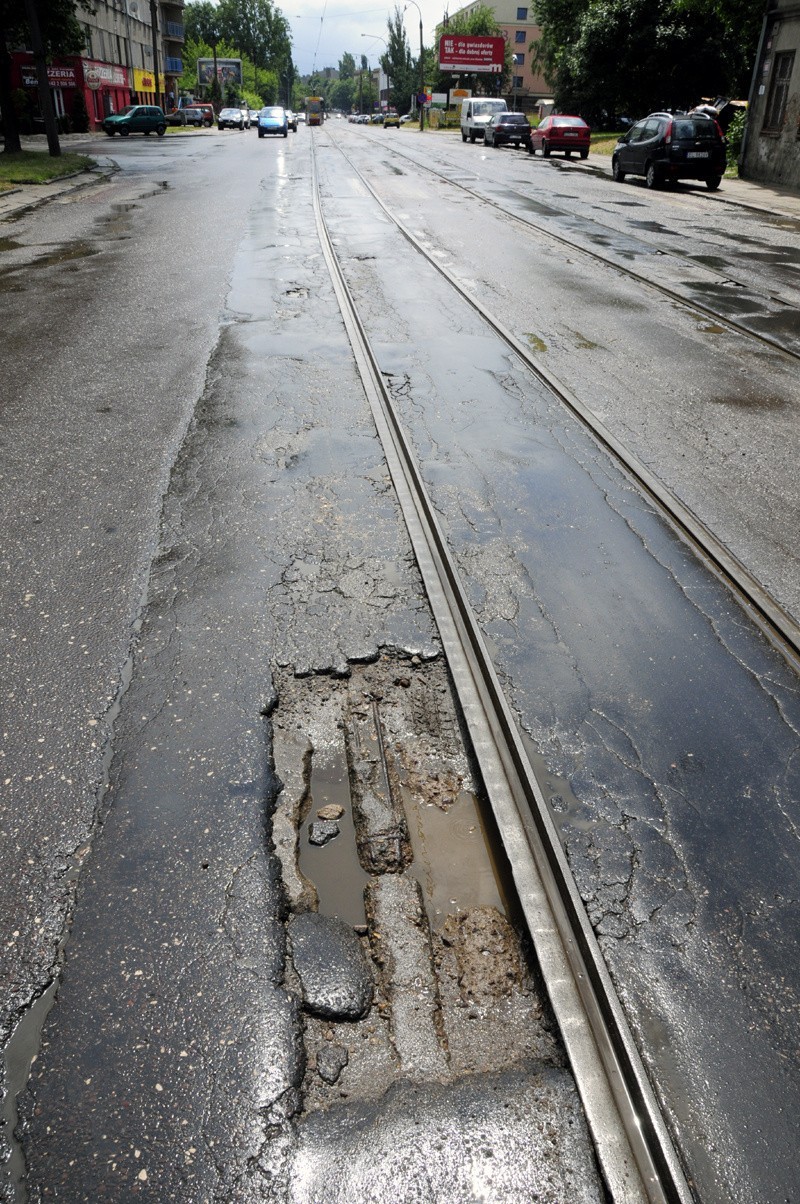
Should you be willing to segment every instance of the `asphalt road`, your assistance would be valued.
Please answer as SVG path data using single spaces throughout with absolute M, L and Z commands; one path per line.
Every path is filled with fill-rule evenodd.
M 269 751 L 270 664 L 337 673 L 386 644 L 427 655 L 438 646 L 317 248 L 309 195 L 308 130 L 295 138 L 259 141 L 252 132 L 114 144 L 122 170 L 112 181 L 6 224 L 1 260 L 7 371 L 1 386 L 3 454 L 3 836 L 0 904 L 9 921 L 4 957 L 4 1037 L 23 1015 L 33 1031 L 45 1016 L 29 1004 L 51 983 L 69 923 L 65 972 L 24 1107 L 31 1195 L 118 1200 L 149 1185 L 159 1199 L 264 1198 L 283 1172 L 281 1140 L 303 1068 L 295 1001 L 283 984 L 284 939 L 278 878 L 264 838 L 266 802 L 276 789 Z M 601 459 L 517 379 L 512 367 L 430 279 L 407 267 L 406 254 L 329 149 L 322 177 L 341 249 L 395 393 L 414 397 L 408 418 L 519 710 L 549 761 L 577 874 L 645 1035 L 687 1072 L 697 1034 L 725 1045 L 692 1011 L 711 946 L 715 1004 L 751 1042 L 735 1074 L 723 1047 L 711 1097 L 735 1088 L 742 1071 L 789 1100 L 798 1083 L 772 1078 L 768 1061 L 795 1042 L 797 995 L 781 968 L 795 956 L 794 683 Z M 550 247 L 521 241 L 506 221 L 442 192 L 438 199 L 386 147 L 392 131 L 341 131 L 391 201 L 514 328 L 546 348 L 549 363 L 713 526 L 795 614 L 800 608 L 794 537 L 797 481 L 794 373 L 773 352 L 753 352 L 693 317 Z M 621 602 L 605 578 L 559 579 L 563 549 L 625 565 L 632 542 L 651 549 L 673 588 L 655 571 L 626 605 L 659 637 L 650 651 L 596 625 Z M 706 1179 L 744 1201 L 765 1165 L 784 1166 L 793 1125 L 789 1108 L 737 1147 L 741 1135 L 710 1123 Z M 490 182 L 502 194 L 533 169 L 539 206 L 570 210 L 588 238 L 592 211 L 607 215 L 609 183 L 499 151 Z M 633 242 L 645 220 L 698 238 L 696 257 L 706 256 L 707 198 L 646 196 L 633 186 L 614 220 Z M 737 263 L 736 217 L 715 211 L 729 269 L 780 262 L 781 287 L 791 288 L 794 229 L 748 230 L 750 261 Z M 565 455 L 589 468 L 581 508 L 612 494 L 623 526 L 571 523 Z M 671 641 L 697 622 L 711 638 L 677 673 Z M 669 741 L 639 742 L 630 709 L 674 721 Z M 456 173 L 479 175 L 487 152 L 455 143 L 446 153 Z M 762 801 L 754 865 L 740 861 L 754 797 Z M 702 713 L 681 705 L 696 663 L 707 673 Z M 697 1080 L 675 1127 L 689 1134 L 706 1087 Z M 545 495 L 536 499 L 521 465 L 541 461 Z M 708 799 L 731 816 L 724 838 L 705 812 Z M 782 863 L 785 878 L 764 895 L 763 867 Z M 16 1040 L 15 1066 L 35 1049 L 35 1030 Z M 687 850 L 714 845 L 716 855 L 700 869 Z M 742 753 L 730 717 L 743 716 L 750 740 Z M 715 759 L 698 773 L 699 728 Z M 592 679 L 576 658 L 592 642 Z M 422 416 L 419 397 L 448 398 Z M 549 620 L 566 597 L 568 621 Z M 767 711 L 784 716 L 778 740 Z M 730 677 L 731 650 L 743 676 Z

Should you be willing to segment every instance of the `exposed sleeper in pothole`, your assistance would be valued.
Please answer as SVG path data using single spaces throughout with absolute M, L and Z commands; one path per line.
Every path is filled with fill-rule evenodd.
M 290 668 L 273 670 L 278 702 L 272 715 L 275 768 L 283 786 L 273 819 L 273 842 L 282 866 L 290 911 L 288 984 L 303 1000 L 307 1068 L 288 1171 L 293 1204 L 308 1200 L 472 1200 L 478 1181 L 493 1201 L 528 1199 L 577 1202 L 605 1200 L 580 1104 L 518 916 L 510 880 L 480 796 L 445 662 L 383 649 L 372 663 L 351 664 L 348 676 L 294 674 Z M 397 1175 L 416 1188 L 398 1192 Z M 486 1125 L 472 1123 L 482 1112 Z

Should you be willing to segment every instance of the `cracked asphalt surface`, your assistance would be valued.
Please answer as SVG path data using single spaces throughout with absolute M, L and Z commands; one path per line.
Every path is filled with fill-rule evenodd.
M 68 920 L 65 971 L 22 1106 L 29 1199 L 277 1199 L 326 1135 L 312 1124 L 296 1150 L 288 1127 L 305 1071 L 297 1000 L 284 982 L 284 901 L 269 844 L 269 810 L 279 787 L 270 758 L 271 663 L 335 676 L 384 645 L 432 656 L 439 648 L 313 233 L 306 150 L 299 138 L 287 145 L 199 140 L 127 147 L 124 175 L 81 198 L 21 219 L 3 263 L 9 354 L 21 368 L 3 389 L 4 511 L 4 722 L 3 913 L 11 919 L 5 948 L 4 1037 L 52 978 Z M 512 696 L 549 776 L 551 798 L 574 873 L 704 1199 L 763 1200 L 793 1190 L 799 1087 L 791 1052 L 797 1048 L 797 681 L 620 475 L 432 275 L 422 271 L 329 149 L 320 164 L 335 239 L 431 490 Z M 464 214 L 464 271 L 503 296 L 510 259 L 499 251 L 492 282 L 482 255 L 508 238 L 501 219 L 481 217 L 481 239 L 467 238 L 473 216 Z M 451 219 L 406 171 L 390 173 L 398 206 L 416 208 L 433 242 Z M 770 420 L 786 421 L 785 379 L 778 371 L 764 393 L 782 398 Z M 433 1096 L 425 1104 L 438 1140 L 448 1139 Z M 364 1172 L 355 1162 L 342 1180 L 343 1199 Z M 385 1107 L 397 1136 L 400 1092 Z M 49 342 L 28 338 L 33 311 Z M 434 320 L 420 327 L 420 294 Z M 593 333 L 578 313 L 569 329 Z M 159 264 L 176 264 L 165 288 Z M 391 1135 L 382 1162 L 392 1175 Z M 527 258 L 514 269 L 532 279 Z

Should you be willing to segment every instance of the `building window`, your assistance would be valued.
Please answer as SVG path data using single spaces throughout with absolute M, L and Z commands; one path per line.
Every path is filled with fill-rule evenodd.
M 527 31 L 523 30 L 515 30 L 515 43 L 520 44 L 525 44 L 527 35 Z
M 789 95 L 789 87 L 795 59 L 795 51 L 790 51 L 775 54 L 772 77 L 765 115 L 763 129 L 769 131 L 778 131 L 782 129 L 785 118 Z
M 515 53 L 513 56 L 513 64 L 520 67 L 524 66 L 525 58 L 524 53 Z
M 92 39 L 92 28 L 88 25 L 84 25 L 85 47 L 88 59 L 94 59 Z
M 516 17 L 517 21 L 526 21 L 528 18 L 528 7 L 518 7 Z
M 523 88 L 523 77 L 520 75 L 513 76 L 512 86 L 514 90 L 518 90 Z

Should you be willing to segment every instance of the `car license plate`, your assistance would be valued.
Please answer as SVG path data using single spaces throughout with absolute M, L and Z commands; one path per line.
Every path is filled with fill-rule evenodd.
M 710 152 L 704 151 L 688 151 L 687 154 L 687 158 L 698 159 L 703 158 L 707 158 Z
M 573 131 L 566 131 L 565 133 L 565 137 L 572 138 L 577 138 L 578 136 L 577 132 Z

